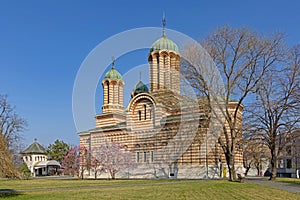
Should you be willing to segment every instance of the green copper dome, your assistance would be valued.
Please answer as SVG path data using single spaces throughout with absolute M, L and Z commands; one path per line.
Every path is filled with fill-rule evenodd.
M 133 96 L 134 96 L 140 93 L 149 93 L 149 90 L 147 86 L 141 81 L 139 81 L 135 86 L 133 92 Z
M 111 69 L 106 73 L 104 78 L 111 79 L 115 79 L 122 80 L 122 77 L 120 73 L 113 67 L 111 68 L 113 69 Z
M 174 51 L 178 53 L 179 51 L 178 52 L 178 47 L 173 41 L 169 39 L 165 36 L 162 36 L 162 37 L 153 43 L 150 49 L 150 53 L 151 52 L 158 50 L 158 51 L 161 50 L 170 50 Z
M 23 151 L 20 153 L 25 154 L 46 154 L 46 149 L 42 146 L 35 140 L 35 142 L 33 143 L 27 148 Z

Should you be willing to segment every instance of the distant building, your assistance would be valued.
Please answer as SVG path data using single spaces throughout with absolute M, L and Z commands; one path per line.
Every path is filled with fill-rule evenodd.
M 220 177 L 227 166 L 224 153 L 217 141 L 218 138 L 207 138 L 209 122 L 209 117 L 207 103 L 202 99 L 196 100 L 197 109 L 193 110 L 189 105 L 189 101 L 194 101 L 181 94 L 180 77 L 180 63 L 181 57 L 177 45 L 163 34 L 163 36 L 153 43 L 148 54 L 150 89 L 140 80 L 133 89 L 130 102 L 124 109 L 123 98 L 123 94 L 124 82 L 121 75 L 115 67 L 113 61 L 112 67 L 106 74 L 102 81 L 103 91 L 103 99 L 102 114 L 95 115 L 96 127 L 93 129 L 78 133 L 80 137 L 80 146 L 85 147 L 90 150 L 99 146 L 106 141 L 113 141 L 118 143 L 124 148 L 134 153 L 133 159 L 138 166 L 135 170 L 123 174 L 119 173 L 117 176 L 125 178 L 129 177 L 134 178 L 204 178 L 208 176 L 212 178 L 216 178 Z M 236 158 L 235 165 L 237 169 L 243 169 L 241 135 L 238 136 L 239 145 L 236 145 L 235 158 Z M 242 106 L 238 111 L 239 124 L 241 127 L 242 121 Z M 230 102 L 229 107 L 233 112 L 237 104 L 236 102 Z M 195 120 L 198 120 L 195 135 L 192 132 Z M 197 113 L 194 112 L 198 109 Z
M 297 177 L 297 171 L 299 175 L 300 167 L 300 131 L 298 128 L 297 130 L 288 135 L 286 135 L 282 138 L 284 138 L 282 142 L 286 143 L 282 151 L 278 157 L 277 176 L 280 177 L 290 177 L 294 178 Z
M 46 149 L 41 145 L 38 143 L 36 139 L 35 140 L 35 141 L 23 151 L 21 153 L 23 156 L 23 160 L 26 164 L 30 171 L 32 176 L 40 176 L 53 175 L 57 173 L 57 168 L 58 170 L 61 166 L 57 161 L 53 160 L 48 160 Z

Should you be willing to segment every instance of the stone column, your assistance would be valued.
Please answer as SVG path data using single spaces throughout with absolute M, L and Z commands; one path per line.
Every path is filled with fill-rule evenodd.
M 170 76 L 170 57 L 168 54 L 166 57 L 165 69 L 166 71 L 165 70 L 165 74 L 166 82 L 165 80 L 166 84 L 166 88 L 168 89 L 171 89 Z
M 152 82 L 150 78 L 150 91 L 152 92 L 157 90 L 158 78 L 157 73 L 158 75 L 158 61 L 155 54 L 152 54 L 152 64 L 150 63 L 152 66 L 152 70 L 150 67 L 150 73 L 148 74 L 152 74 L 149 76 L 152 76 Z

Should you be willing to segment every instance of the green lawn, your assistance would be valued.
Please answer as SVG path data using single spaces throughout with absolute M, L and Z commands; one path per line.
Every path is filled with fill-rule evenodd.
M 300 199 L 300 195 L 261 186 L 249 183 L 230 182 L 225 180 L 203 181 L 191 181 L 175 180 L 171 181 L 167 180 L 116 180 L 112 181 L 104 180 L 56 180 L 34 179 L 32 180 L 4 180 L 0 181 L 0 190 L 8 189 L 11 190 L 22 190 L 21 192 L 15 193 L 12 195 L 0 194 L 0 197 L 5 197 L 8 199 L 37 199 L 39 200 L 58 199 L 140 199 L 144 200 L 151 199 L 220 199 L 224 200 L 229 199 L 247 199 L 251 200 L 260 199 L 286 199 Z
M 289 183 L 298 184 L 300 185 L 300 179 L 292 178 L 278 178 L 277 176 L 276 181 Z

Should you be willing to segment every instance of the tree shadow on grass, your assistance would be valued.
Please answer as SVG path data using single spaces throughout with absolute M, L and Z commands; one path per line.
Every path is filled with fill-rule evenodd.
M 21 195 L 21 193 L 17 191 L 9 189 L 0 189 L 0 198 L 5 198 L 14 197 L 20 195 Z

